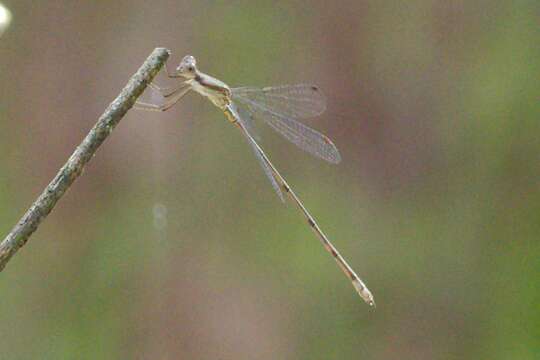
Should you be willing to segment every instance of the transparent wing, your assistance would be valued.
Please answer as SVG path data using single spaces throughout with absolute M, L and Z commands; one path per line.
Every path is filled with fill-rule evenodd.
M 253 140 L 248 137 L 245 137 L 249 143 L 253 150 L 264 172 L 281 201 L 283 202 L 285 201 L 280 187 L 275 178 L 270 168 L 264 160 L 259 151 L 255 145 Z M 252 136 L 250 129 L 252 129 L 251 121 L 249 116 L 243 108 L 237 108 L 239 115 L 238 120 L 241 124 L 246 130 Z
M 246 107 L 243 107 L 235 106 L 235 108 L 237 112 L 241 119 L 240 120 L 242 124 L 246 129 L 246 130 L 255 140 L 260 142 L 260 139 L 259 132 L 256 125 L 253 120 L 254 120 L 254 115 L 252 112 L 248 111 Z
M 246 100 L 241 102 L 245 105 L 248 112 L 254 115 L 254 117 L 260 119 L 266 123 L 277 132 L 288 140 L 296 145 L 301 149 L 313 155 L 323 159 L 331 163 L 339 163 L 341 159 L 340 153 L 336 147 L 328 137 L 309 127 L 293 119 L 269 109 L 263 105 L 258 103 L 253 100 Z
M 300 84 L 296 85 L 288 85 L 262 88 L 248 87 L 232 88 L 232 97 L 242 103 L 255 102 L 266 110 L 281 114 L 286 117 L 297 118 L 297 119 L 317 116 L 324 112 L 326 108 L 326 100 L 324 95 L 317 86 L 308 84 Z

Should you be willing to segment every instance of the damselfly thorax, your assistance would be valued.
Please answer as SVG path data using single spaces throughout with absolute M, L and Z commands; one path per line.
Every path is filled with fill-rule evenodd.
M 191 86 L 193 90 L 206 97 L 215 105 L 222 110 L 225 110 L 226 106 L 230 104 L 232 100 L 231 99 L 232 94 L 231 90 L 228 85 L 221 81 L 209 75 L 199 72 L 198 72 L 196 76 L 192 79 L 188 81 Z

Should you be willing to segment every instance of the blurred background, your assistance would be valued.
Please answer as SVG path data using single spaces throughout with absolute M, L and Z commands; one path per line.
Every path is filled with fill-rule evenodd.
M 129 112 L 55 210 L 0 275 L 0 359 L 540 359 L 540 149 L 539 22 L 540 6 L 537 1 L 258 1 L 2 1 L 13 17 L 0 38 L 0 229 L 3 238 L 56 173 L 108 105 L 155 47 L 170 47 L 172 67 L 186 54 L 196 55 L 200 69 L 234 86 L 261 86 L 310 82 L 320 85 L 329 99 L 326 113 L 306 123 L 331 137 L 340 150 L 344 161 L 336 167 L 309 156 L 261 125 L 262 145 L 376 298 L 376 310 L 364 304 L 291 204 L 281 204 L 241 135 L 209 101 L 192 93 L 168 113 Z M 170 85 L 161 75 L 156 81 Z

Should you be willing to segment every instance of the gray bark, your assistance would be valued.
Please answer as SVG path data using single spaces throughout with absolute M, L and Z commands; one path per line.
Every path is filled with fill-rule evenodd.
M 84 139 L 47 187 L 0 244 L 0 271 L 2 271 L 8 262 L 17 251 L 27 243 L 28 239 L 52 210 L 58 201 L 81 174 L 85 166 L 95 154 L 99 147 L 106 139 L 149 84 L 165 63 L 169 56 L 169 50 L 162 48 L 156 48 L 130 80 L 115 100 L 110 104 Z

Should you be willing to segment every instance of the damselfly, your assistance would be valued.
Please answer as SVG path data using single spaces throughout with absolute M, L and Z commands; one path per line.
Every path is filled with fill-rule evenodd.
M 284 201 L 283 190 L 305 217 L 310 227 L 318 237 L 327 251 L 332 255 L 342 270 L 351 281 L 354 287 L 363 300 L 371 306 L 375 305 L 373 295 L 325 235 L 309 212 L 281 174 L 277 170 L 255 139 L 252 133 L 252 123 L 253 119 L 262 121 L 300 148 L 331 163 L 338 163 L 342 159 L 336 147 L 328 137 L 304 125 L 296 120 L 320 115 L 326 108 L 325 97 L 317 86 L 304 84 L 260 88 L 252 87 L 231 88 L 221 81 L 199 71 L 194 57 L 187 55 L 172 73 L 165 67 L 168 78 L 179 78 L 183 80 L 174 87 L 164 88 L 151 83 L 150 88 L 159 95 L 159 102 L 136 102 L 135 108 L 154 111 L 166 111 L 179 101 L 185 94 L 192 90 L 206 97 L 216 106 L 224 112 L 228 120 L 240 130 L 252 148 L 272 186 L 282 201 Z

